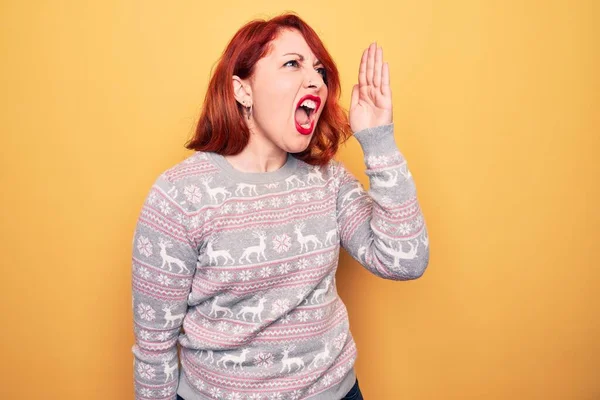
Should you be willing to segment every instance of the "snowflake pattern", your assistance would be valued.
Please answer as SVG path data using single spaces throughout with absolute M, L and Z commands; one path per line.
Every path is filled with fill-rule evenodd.
M 239 273 L 238 277 L 240 281 L 247 281 L 252 278 L 253 274 L 251 271 L 247 270 L 244 270 Z
M 267 353 L 260 352 L 254 356 L 254 361 L 256 366 L 265 368 L 266 369 L 273 365 L 274 361 L 274 357 L 272 353 Z
M 163 274 L 159 274 L 156 281 L 162 285 L 168 286 L 169 285 L 172 283 L 172 279 L 169 277 Z
M 140 395 L 143 397 L 149 397 L 153 396 L 153 391 L 147 388 L 141 388 L 140 391 Z
M 151 243 L 149 239 L 147 237 L 143 236 L 138 236 L 137 246 L 139 253 L 147 257 L 151 256 L 153 252 L 153 248 Z
M 219 276 L 219 280 L 222 282 L 226 283 L 228 282 L 233 278 L 233 274 L 231 272 L 227 271 L 222 271 Z
M 271 267 L 263 267 L 260 271 L 260 273 L 261 277 L 265 278 L 269 277 L 272 273 L 272 271 Z
M 289 299 L 278 299 L 273 303 L 272 308 L 272 313 L 276 315 L 284 313 L 289 309 L 290 305 L 289 303 L 290 303 Z
M 276 252 L 282 254 L 280 253 L 286 252 L 290 249 L 291 245 L 291 237 L 285 233 L 284 234 L 278 235 L 273 238 L 273 248 Z
M 139 316 L 144 320 L 149 321 L 153 321 L 155 318 L 155 310 L 149 305 L 143 303 L 139 303 L 137 311 Z
M 280 274 L 286 274 L 290 271 L 291 267 L 289 263 L 284 263 L 280 265 L 279 265 L 278 269 Z
M 141 377 L 145 379 L 150 380 L 154 379 L 155 375 L 155 371 L 153 367 L 150 365 L 146 363 L 142 362 L 138 362 L 138 367 L 137 365 L 138 372 Z
M 138 267 L 138 272 L 141 277 L 145 279 L 146 279 L 150 278 L 151 274 L 147 268 L 145 267 Z
M 405 223 L 401 223 L 397 228 L 397 232 L 403 235 L 406 235 L 410 233 L 411 231 L 411 227 L 409 223 L 403 222 Z
M 162 199 L 159 203 L 159 207 L 160 211 L 164 214 L 167 215 L 171 212 L 171 208 L 169 203 L 168 203 L 166 199 Z
M 202 194 L 200 188 L 194 185 L 190 185 L 185 187 L 184 192 L 185 197 L 186 196 L 187 200 L 194 204 L 197 204 L 201 202 L 202 198 Z

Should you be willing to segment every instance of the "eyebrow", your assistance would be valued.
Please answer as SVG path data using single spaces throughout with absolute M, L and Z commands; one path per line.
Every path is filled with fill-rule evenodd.
M 298 53 L 285 53 L 287 54 L 283 54 L 283 56 L 291 55 L 295 55 L 299 57 L 300 61 L 304 61 L 305 60 L 304 56 Z M 323 65 L 323 64 L 320 60 L 316 60 L 313 66 L 319 65 Z

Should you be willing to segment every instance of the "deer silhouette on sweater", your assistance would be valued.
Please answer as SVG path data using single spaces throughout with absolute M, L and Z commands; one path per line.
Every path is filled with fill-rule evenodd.
M 213 202 L 217 203 L 218 201 L 218 195 L 222 195 L 224 200 L 228 197 L 232 195 L 226 188 L 222 187 L 211 188 L 209 184 L 212 180 L 214 178 L 210 177 L 202 177 L 200 180 L 202 184 L 206 187 L 207 192 L 213 201 Z
M 175 327 L 175 321 L 180 320 L 182 321 L 184 317 L 184 313 L 172 315 L 174 314 L 171 313 L 171 308 L 170 308 L 166 306 L 162 309 L 165 313 L 164 318 L 166 322 L 165 323 L 164 328 L 166 328 L 169 324 L 173 327 Z
M 191 271 L 187 267 L 183 261 L 175 257 L 168 255 L 166 251 L 167 248 L 172 248 L 173 246 L 171 242 L 160 237 L 159 241 L 159 245 L 161 249 L 160 252 L 160 256 L 162 257 L 162 261 L 161 268 L 163 268 L 167 264 L 169 271 L 173 271 L 171 265 L 174 264 L 179 267 L 179 273 L 182 273 L 184 270 L 189 273 Z
M 314 180 L 316 184 L 317 183 L 321 182 L 325 182 L 325 181 L 322 176 L 322 172 L 318 166 L 313 166 L 312 171 L 308 173 L 307 178 L 307 183 L 311 184 Z
M 255 319 L 258 315 L 258 319 L 261 323 L 262 321 L 261 315 L 264 310 L 264 305 L 268 298 L 264 297 L 253 296 L 253 299 L 258 299 L 258 305 L 253 307 L 249 306 L 243 306 L 236 316 L 237 319 L 241 315 L 243 320 L 246 321 L 245 316 L 246 313 L 252 313 L 252 322 L 255 322 Z
M 264 253 L 266 246 L 265 240 L 267 235 L 261 231 L 257 231 L 259 232 L 254 232 L 252 236 L 256 238 L 260 241 L 259 245 L 249 247 L 245 248 L 238 262 L 242 264 L 244 256 L 248 262 L 251 262 L 250 257 L 252 254 L 256 254 L 257 258 L 257 261 L 260 261 L 261 254 L 265 261 L 267 259 Z
M 305 367 L 304 361 L 299 357 L 294 357 L 290 358 L 288 353 L 296 349 L 296 345 L 288 345 L 283 348 L 282 351 L 283 358 L 281 359 L 282 367 L 280 373 L 284 373 L 283 372 L 287 366 L 288 372 L 291 372 L 292 365 L 297 365 L 297 372 Z
M 209 316 L 213 316 L 218 317 L 218 312 L 223 312 L 225 317 L 228 313 L 229 314 L 233 317 L 233 312 L 227 307 L 225 307 L 217 305 L 218 300 L 220 296 L 215 296 L 211 308 L 211 312 L 210 310 Z
M 351 200 L 352 196 L 356 194 L 361 195 L 364 191 L 364 190 L 361 184 L 357 182 L 357 187 L 354 188 L 345 193 L 342 199 L 341 207 L 345 206 L 345 204 Z
M 310 301 L 310 304 L 314 304 L 314 301 L 318 302 L 319 297 L 324 297 L 325 293 L 327 293 L 328 290 L 331 282 L 331 277 L 327 277 L 325 280 L 325 287 L 314 291 Z
M 305 227 L 305 223 L 301 223 L 294 226 L 294 231 L 297 236 L 297 240 L 301 245 L 300 251 L 309 251 L 308 243 L 314 243 L 314 250 L 318 247 L 323 247 L 323 243 L 314 235 L 303 236 L 302 231 Z
M 335 236 L 337 232 L 337 228 L 335 228 L 326 232 L 326 238 L 324 244 L 326 245 L 330 244 L 332 245 L 334 244 L 333 239 Z
M 321 340 L 321 341 L 324 345 L 324 350 L 316 355 L 315 357 L 309 366 L 308 369 L 317 368 L 317 363 L 321 362 L 324 364 L 331 357 L 329 349 L 329 345 L 326 340 L 322 339 Z
M 244 196 L 244 189 L 248 189 L 249 194 L 247 195 L 258 195 L 256 185 L 252 184 L 242 183 L 238 183 L 235 192 L 235 194 L 239 196 L 239 195 Z
M 416 240 L 416 245 L 409 241 L 410 250 L 406 251 L 406 252 L 402 250 L 402 243 L 398 241 L 397 244 L 398 248 L 388 247 L 382 240 L 380 243 L 381 248 L 383 250 L 394 258 L 394 268 L 399 268 L 400 266 L 399 262 L 401 259 L 408 260 L 413 259 L 416 257 L 420 241 Z
M 164 373 L 166 377 L 165 379 L 165 383 L 168 382 L 169 378 L 174 379 L 174 372 L 176 368 L 177 370 L 178 364 L 177 362 L 172 366 L 169 365 L 169 361 L 164 359 L 163 363 L 164 367 Z
M 389 188 L 397 185 L 398 173 L 398 171 L 394 170 L 391 171 L 385 171 L 383 172 L 387 175 L 389 179 L 387 180 L 377 177 L 373 177 L 372 180 L 372 184 L 373 186 Z
M 227 370 L 227 362 L 231 361 L 232 363 L 233 361 L 233 368 L 235 371 L 235 365 L 239 365 L 240 369 L 243 369 L 242 365 L 246 360 L 246 355 L 249 351 L 249 349 L 244 348 L 246 349 L 242 349 L 241 354 L 238 356 L 226 353 L 218 360 L 216 364 L 222 363 L 223 367 Z
M 216 265 L 218 264 L 218 258 L 223 257 L 226 265 L 230 260 L 232 264 L 235 264 L 235 261 L 231 255 L 229 250 L 213 250 L 213 241 L 215 245 L 217 240 L 211 241 L 209 239 L 207 246 L 206 254 L 209 256 L 209 263 Z
M 296 175 L 293 175 L 285 179 L 286 185 L 286 189 L 290 190 L 288 189 L 295 187 L 294 185 L 295 183 L 299 185 L 297 186 L 306 186 L 305 182 L 301 181 Z

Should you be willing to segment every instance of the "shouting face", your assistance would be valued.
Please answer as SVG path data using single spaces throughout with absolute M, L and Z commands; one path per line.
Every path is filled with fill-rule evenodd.
M 274 150 L 279 149 L 291 153 L 297 153 L 305 150 L 309 144 L 327 99 L 328 90 L 325 84 L 325 69 L 310 49 L 302 35 L 296 30 L 285 29 L 271 42 L 270 52 L 256 63 L 252 77 L 244 81 L 234 76 L 234 89 L 237 101 L 248 106 L 252 103 L 252 115 L 248 122 L 250 130 L 262 146 L 267 146 Z

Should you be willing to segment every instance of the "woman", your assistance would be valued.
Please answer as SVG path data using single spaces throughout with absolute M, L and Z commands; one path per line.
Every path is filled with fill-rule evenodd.
M 338 104 L 340 85 L 337 68 L 314 31 L 296 15 L 286 14 L 267 21 L 254 21 L 241 28 L 229 43 L 211 79 L 196 133 L 186 147 L 197 152 L 161 174 L 153 185 L 141 211 L 134 236 L 133 257 L 133 302 L 136 343 L 133 347 L 136 399 L 234 399 L 362 399 L 354 368 L 357 350 L 349 329 L 348 313 L 337 293 L 335 277 L 340 246 L 371 272 L 386 279 L 405 280 L 421 277 L 429 261 L 428 238 L 411 174 L 394 141 L 388 65 L 374 43 L 365 50 L 360 63 L 358 84 L 353 87 L 348 118 Z M 332 159 L 340 143 L 352 133 L 363 148 L 370 185 L 368 194 L 341 163 Z

